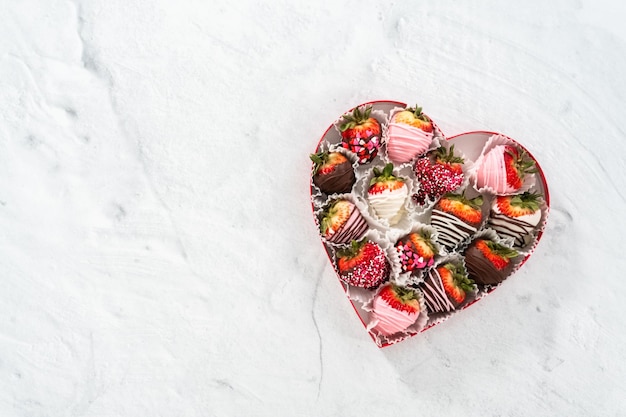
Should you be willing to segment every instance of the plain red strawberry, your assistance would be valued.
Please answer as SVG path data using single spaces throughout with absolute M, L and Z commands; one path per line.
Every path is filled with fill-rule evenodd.
M 475 245 L 486 259 L 493 264 L 496 269 L 501 270 L 507 267 L 513 258 L 518 257 L 518 252 L 505 246 L 489 240 L 482 240 L 476 240 Z
M 372 106 L 367 106 L 363 109 L 357 107 L 350 113 L 343 116 L 339 128 L 342 138 L 342 147 L 349 150 L 354 153 L 359 157 L 359 163 L 362 164 L 369 162 L 376 157 L 380 145 L 381 125 L 375 118 L 371 117 Z
M 341 279 L 345 282 L 351 285 L 363 288 L 375 288 L 388 279 L 390 271 L 390 266 L 384 252 L 380 246 L 363 238 L 362 242 L 352 241 L 351 246 L 337 252 L 337 265 Z
M 509 217 L 519 217 L 534 214 L 539 208 L 540 200 L 539 202 L 540 194 L 525 192 L 519 195 L 509 196 L 498 196 L 496 200 L 497 206 L 501 213 Z
M 416 313 L 420 311 L 420 306 L 417 293 L 409 288 L 399 286 L 393 283 L 386 286 L 379 292 L 379 296 L 389 304 L 393 309 L 406 312 L 410 314 Z
M 535 163 L 524 150 L 521 150 L 516 147 L 511 145 L 506 145 L 504 153 L 504 161 L 507 180 L 507 184 L 511 187 L 516 190 L 522 187 L 526 174 L 537 172 L 535 168 Z
M 480 196 L 470 200 L 463 195 L 449 193 L 443 196 L 439 201 L 435 207 L 440 210 L 453 215 L 470 225 L 476 226 L 482 221 L 482 216 L 481 207 L 483 203 L 482 197 Z
M 441 278 L 444 289 L 447 295 L 458 304 L 460 304 L 465 300 L 467 292 L 471 292 L 474 289 L 472 280 L 468 278 L 466 270 L 463 266 L 452 263 L 447 263 L 437 268 L 438 273 Z

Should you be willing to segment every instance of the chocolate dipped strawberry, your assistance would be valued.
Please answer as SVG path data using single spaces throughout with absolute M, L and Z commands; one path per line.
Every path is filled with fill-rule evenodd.
M 394 225 L 398 223 L 402 214 L 402 208 L 408 195 L 408 189 L 405 178 L 393 176 L 393 164 L 388 163 L 382 171 L 377 168 L 373 169 L 374 176 L 370 181 L 368 192 L 368 201 L 374 211 L 379 218 L 386 219 L 390 225 Z
M 368 228 L 367 222 L 361 214 L 359 210 L 351 201 L 344 199 L 340 199 L 331 202 L 322 213 L 320 221 L 320 231 L 322 236 L 329 242 L 337 244 L 347 243 L 355 239 L 359 239 L 364 235 Z
M 497 145 L 485 154 L 484 157 L 477 170 L 476 177 L 476 184 L 479 189 L 488 188 L 498 194 L 513 193 L 522 188 L 526 176 L 533 174 L 537 172 L 534 159 L 533 161 L 524 150 L 513 145 Z
M 353 240 L 350 246 L 337 251 L 337 269 L 341 280 L 347 284 L 357 287 L 368 289 L 376 288 L 385 281 L 388 280 L 391 268 L 383 249 L 376 243 L 364 239 L 360 241 Z
M 393 115 L 388 127 L 387 153 L 390 159 L 395 163 L 404 163 L 425 152 L 429 147 L 433 138 L 433 125 L 431 120 L 423 113 L 421 107 L 417 106 L 414 108 L 408 108 Z
M 356 107 L 352 112 L 343 116 L 340 122 L 339 129 L 341 133 L 342 141 L 342 147 L 349 150 L 357 155 L 359 159 L 359 164 L 364 164 L 369 162 L 377 156 L 380 145 L 381 135 L 381 125 L 375 118 L 371 117 L 372 106 L 365 106 L 364 108 Z
M 465 261 L 469 277 L 476 283 L 482 285 L 497 285 L 510 275 L 516 263 L 519 253 L 513 249 L 488 239 L 476 239 L 468 248 L 465 252 Z
M 420 287 L 424 294 L 425 303 L 428 310 L 433 313 L 448 312 L 456 309 L 466 302 L 468 294 L 472 293 L 476 290 L 473 281 L 469 278 L 465 269 L 461 263 L 449 262 L 428 271 L 423 282 Z
M 464 174 L 462 168 L 464 162 L 463 158 L 455 154 L 454 149 L 454 144 L 448 149 L 442 146 L 431 152 L 427 155 L 418 159 L 415 164 L 414 172 L 420 184 L 418 192 L 412 196 L 414 200 L 418 205 L 424 205 L 430 202 L 436 201 L 444 194 L 455 191 L 462 185 L 464 178 Z
M 313 171 L 313 183 L 323 192 L 327 194 L 338 193 L 349 193 L 355 181 L 355 174 L 351 163 L 344 155 L 338 152 L 321 152 L 316 154 L 311 154 L 310 157 L 314 164 Z
M 527 192 L 518 195 L 502 196 L 497 196 L 492 205 L 488 221 L 488 227 L 492 228 L 502 238 L 512 238 L 514 241 L 514 246 L 520 248 L 524 247 L 531 243 L 533 239 L 533 233 L 541 219 L 541 213 L 540 209 L 541 197 L 539 194 Z
M 435 206 L 432 212 L 431 219 L 431 224 L 439 233 L 439 241 L 445 246 L 450 249 L 454 248 L 459 244 L 465 241 L 476 232 L 482 220 L 482 214 L 481 207 L 483 203 L 482 197 L 480 196 L 470 200 L 463 195 L 450 193 L 444 195 Z
M 395 246 L 399 256 L 402 272 L 408 272 L 425 268 L 433 265 L 434 259 L 438 252 L 432 240 L 431 233 L 427 230 L 423 229 L 419 231 L 412 233 L 398 240 Z
M 419 295 L 415 290 L 390 283 L 381 289 L 373 301 L 373 308 L 372 319 L 378 321 L 373 329 L 383 335 L 388 336 L 405 330 L 416 321 L 420 313 Z

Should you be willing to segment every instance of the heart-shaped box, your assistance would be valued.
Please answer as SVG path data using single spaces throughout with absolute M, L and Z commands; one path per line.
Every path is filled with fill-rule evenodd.
M 543 233 L 549 210 L 549 195 L 546 180 L 537 160 L 521 145 L 507 136 L 493 132 L 472 131 L 447 138 L 430 117 L 421 114 L 421 109 L 409 109 L 414 115 L 406 122 L 407 104 L 394 101 L 374 101 L 359 105 L 337 119 L 324 133 L 311 157 L 314 162 L 311 178 L 311 198 L 314 216 L 324 247 L 348 298 L 361 321 L 376 344 L 382 348 L 420 333 L 446 320 L 491 293 L 530 258 Z M 510 173 L 514 164 L 521 173 L 518 178 Z

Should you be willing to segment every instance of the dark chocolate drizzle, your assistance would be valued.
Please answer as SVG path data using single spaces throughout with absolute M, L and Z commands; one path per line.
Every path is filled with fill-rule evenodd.
M 489 220 L 488 221 L 488 226 L 497 232 L 500 237 L 505 238 L 509 237 L 514 239 L 514 245 L 517 247 L 523 247 L 529 243 L 532 238 L 531 233 L 535 227 L 530 223 L 491 211 Z

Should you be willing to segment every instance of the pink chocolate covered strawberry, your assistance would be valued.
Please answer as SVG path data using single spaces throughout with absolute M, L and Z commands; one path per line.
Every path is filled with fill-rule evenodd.
M 414 108 L 408 108 L 395 114 L 389 124 L 388 129 L 387 152 L 390 159 L 395 163 L 404 163 L 425 152 L 429 147 L 433 138 L 433 125 L 430 119 L 422 113 L 422 108 L 417 106 Z
M 417 319 L 420 313 L 419 294 L 414 290 L 391 283 L 382 288 L 374 299 L 372 318 L 378 322 L 373 329 L 386 336 L 394 334 L 403 331 L 413 324 Z
M 357 155 L 359 159 L 359 164 L 364 164 L 369 162 L 376 157 L 380 146 L 381 134 L 381 125 L 375 118 L 371 117 L 372 106 L 365 106 L 365 108 L 356 107 L 352 112 L 343 116 L 339 128 L 342 138 L 342 147 L 349 150 Z
M 337 266 L 340 278 L 344 282 L 350 285 L 368 289 L 377 287 L 389 278 L 390 270 L 390 265 L 384 252 L 379 245 L 364 238 L 361 242 L 353 240 L 350 247 L 342 249 L 337 252 Z
M 489 188 L 498 194 L 513 193 L 522 188 L 526 176 L 537 172 L 534 160 L 532 160 L 524 150 L 512 145 L 497 145 L 485 154 L 481 164 L 478 168 L 476 176 L 476 184 L 479 189 L 485 188 Z
M 420 184 L 418 192 L 412 196 L 417 204 L 422 205 L 436 201 L 444 194 L 455 191 L 462 185 L 464 178 L 462 167 L 464 159 L 454 154 L 454 144 L 448 149 L 442 146 L 416 161 L 415 168 L 415 174 Z
M 455 247 L 472 236 L 476 232 L 482 221 L 482 208 L 483 200 L 481 196 L 472 199 L 468 199 L 463 195 L 450 193 L 443 196 L 435 206 L 431 215 L 431 224 L 439 232 L 439 241 L 445 246 L 450 249 Z

